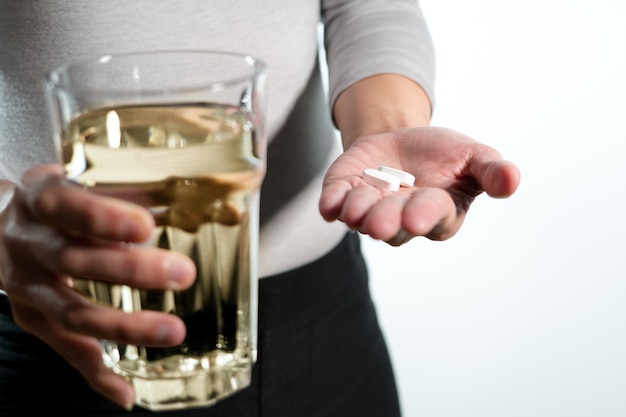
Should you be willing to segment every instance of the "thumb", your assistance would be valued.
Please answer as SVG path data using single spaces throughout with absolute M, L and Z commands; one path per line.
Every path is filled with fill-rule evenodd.
M 520 183 L 521 173 L 516 165 L 509 161 L 501 159 L 497 160 L 480 161 L 474 174 L 480 183 L 484 191 L 490 196 L 496 198 L 506 198 L 512 195 L 517 189 Z

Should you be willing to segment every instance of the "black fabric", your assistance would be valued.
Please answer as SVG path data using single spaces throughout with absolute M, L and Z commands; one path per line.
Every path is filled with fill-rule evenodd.
M 53 413 L 60 416 L 112 416 L 251 417 L 330 417 L 373 416 L 396 417 L 400 415 L 396 388 L 390 360 L 369 291 L 366 266 L 361 254 L 359 236 L 351 232 L 334 250 L 316 261 L 302 267 L 261 280 L 259 287 L 259 357 L 254 369 L 251 386 L 211 407 L 176 411 L 152 412 L 138 408 L 129 413 L 94 393 L 76 371 L 70 367 L 43 343 L 20 330 L 13 322 L 7 297 L 0 296 L 0 416 L 20 416 L 32 413 Z

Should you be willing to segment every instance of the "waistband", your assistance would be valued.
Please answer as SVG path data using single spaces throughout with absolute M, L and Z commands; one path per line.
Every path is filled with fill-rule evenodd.
M 347 298 L 369 291 L 367 267 L 361 252 L 360 237 L 356 232 L 349 231 L 344 237 L 331 251 L 314 261 L 297 268 L 281 273 L 263 278 L 259 282 L 259 326 L 261 331 L 264 327 L 273 327 L 290 321 L 313 322 L 326 311 L 330 311 Z

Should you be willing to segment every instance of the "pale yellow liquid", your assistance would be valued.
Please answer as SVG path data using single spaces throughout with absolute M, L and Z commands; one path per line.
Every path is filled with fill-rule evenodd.
M 156 310 L 181 316 L 187 327 L 187 337 L 181 345 L 169 348 L 124 345 L 102 340 L 105 362 L 118 373 L 133 380 L 139 405 L 155 410 L 209 405 L 249 385 L 251 368 L 256 356 L 256 245 L 258 229 L 258 192 L 264 173 L 264 164 L 255 152 L 254 127 L 245 115 L 233 108 L 191 105 L 171 107 L 131 107 L 100 110 L 77 117 L 64 135 L 63 156 L 68 177 L 98 192 L 119 197 L 145 206 L 153 213 L 158 226 L 148 244 L 186 254 L 195 261 L 198 273 L 194 285 L 185 291 L 140 290 L 101 282 L 75 279 L 75 288 L 100 303 L 126 311 Z

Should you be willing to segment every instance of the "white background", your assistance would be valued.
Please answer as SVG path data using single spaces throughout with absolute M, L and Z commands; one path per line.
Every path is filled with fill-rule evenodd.
M 625 209 L 626 157 L 626 3 L 622 0 L 525 0 L 421 0 L 421 4 L 433 36 L 437 55 L 437 100 L 433 123 L 453 128 L 493 146 L 520 167 L 523 176 L 518 192 L 508 200 L 494 200 L 482 194 L 475 202 L 461 231 L 449 241 L 439 243 L 417 238 L 399 249 L 364 238 L 371 271 L 371 283 L 398 377 L 405 417 L 626 417 L 626 256 L 623 238 L 626 231 Z

